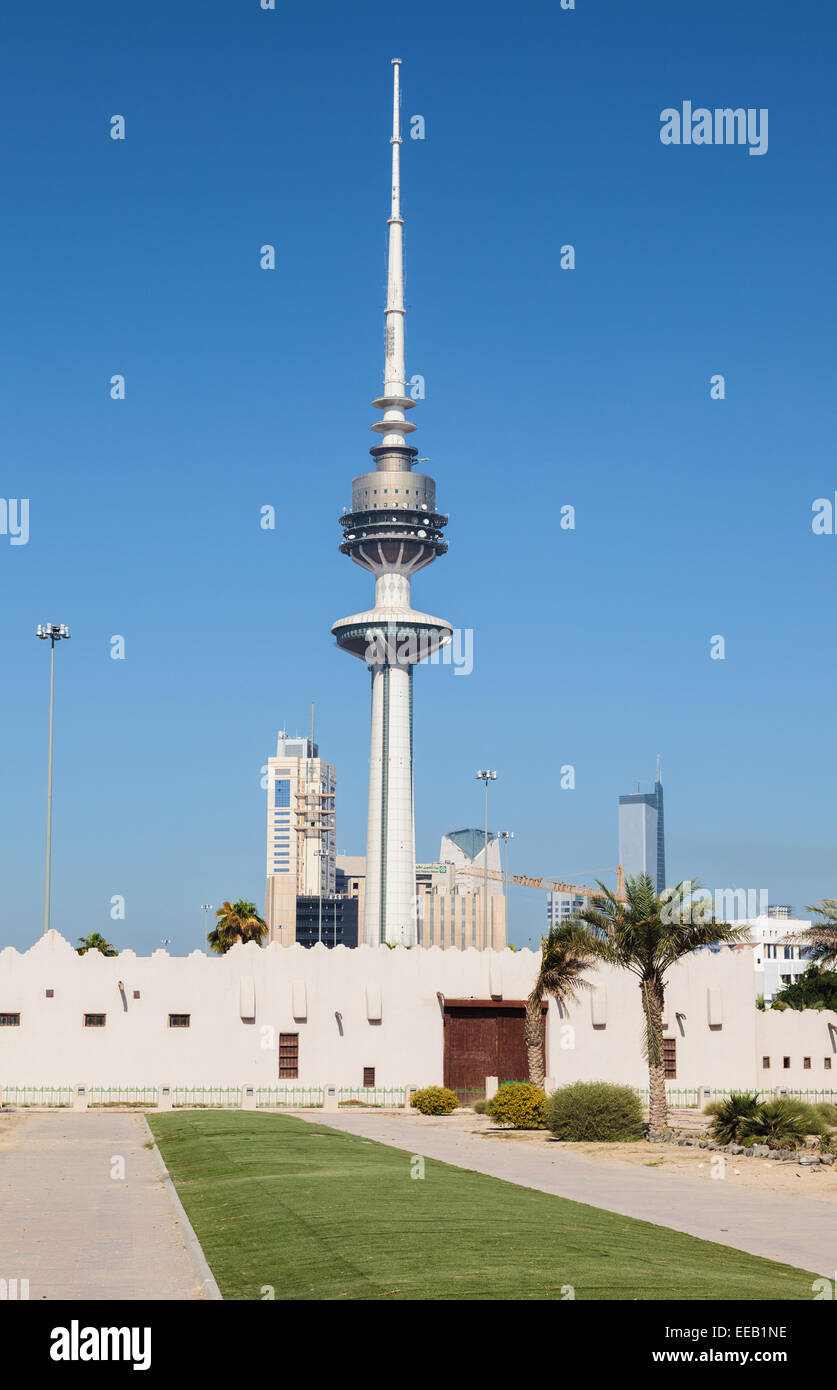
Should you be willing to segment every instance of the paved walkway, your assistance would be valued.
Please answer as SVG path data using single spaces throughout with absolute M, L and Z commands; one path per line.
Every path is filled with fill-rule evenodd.
M 544 1148 L 513 1139 L 487 1138 L 453 1129 L 445 1131 L 444 1122 L 405 1114 L 295 1114 L 299 1117 L 457 1166 L 673 1229 L 832 1278 L 837 1270 L 837 1207 L 803 1196 L 788 1198 L 773 1192 L 746 1192 L 727 1183 L 646 1169 L 616 1168 L 551 1145 Z
M 200 1298 L 198 1285 L 152 1150 L 142 1147 L 149 1140 L 141 1116 L 123 1113 L 61 1113 L 0 1116 L 0 1279 L 29 1279 L 29 1300 L 116 1300 L 123 1299 L 190 1300 Z M 111 1176 L 117 1158 L 124 1159 L 125 1178 Z

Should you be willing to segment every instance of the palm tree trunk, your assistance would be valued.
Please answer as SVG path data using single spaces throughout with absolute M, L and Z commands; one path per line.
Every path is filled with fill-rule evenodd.
M 663 1039 L 662 1020 L 664 1000 L 664 987 L 660 981 L 641 981 L 640 988 L 642 992 L 645 1017 L 649 1074 L 649 1127 L 652 1132 L 665 1130 L 668 1122 L 663 1051 Z
M 527 1050 L 529 1081 L 542 1089 L 545 1081 L 544 1052 L 544 1032 L 541 990 L 534 990 L 527 1000 L 525 1012 L 525 1042 Z

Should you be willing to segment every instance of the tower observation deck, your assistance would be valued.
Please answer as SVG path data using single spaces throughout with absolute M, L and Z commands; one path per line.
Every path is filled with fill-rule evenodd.
M 413 667 L 452 639 L 452 626 L 446 621 L 411 608 L 411 577 L 448 550 L 443 533 L 449 517 L 437 510 L 434 478 L 414 471 L 418 450 L 406 440 L 417 426 L 406 417 L 416 402 L 407 394 L 403 278 L 403 222 L 400 205 L 400 59 L 393 59 L 392 199 L 389 220 L 384 391 L 372 404 L 383 415 L 370 426 L 381 439 L 370 451 L 375 468 L 352 479 L 352 508 L 339 519 L 344 531 L 340 551 L 375 576 L 374 607 L 337 621 L 331 629 L 338 646 L 366 663 L 372 678 L 372 716 L 367 851 L 367 878 L 363 943 L 415 945 L 417 938 L 412 733 Z

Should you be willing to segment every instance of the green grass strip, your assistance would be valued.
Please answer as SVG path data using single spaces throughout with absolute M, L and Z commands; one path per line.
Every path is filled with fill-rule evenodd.
M 562 1300 L 571 1287 L 577 1300 L 811 1300 L 813 1274 L 662 1227 L 425 1158 L 423 1179 L 413 1179 L 410 1153 L 286 1115 L 209 1111 L 147 1116 L 177 1190 L 225 1299 L 258 1301 L 270 1287 L 276 1300 Z

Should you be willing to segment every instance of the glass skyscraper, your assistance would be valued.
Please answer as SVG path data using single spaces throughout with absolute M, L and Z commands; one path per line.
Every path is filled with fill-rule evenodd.
M 659 895 L 666 885 L 663 792 L 658 764 L 653 793 L 646 794 L 639 793 L 619 796 L 618 816 L 619 862 L 623 866 L 625 877 L 647 874 Z

